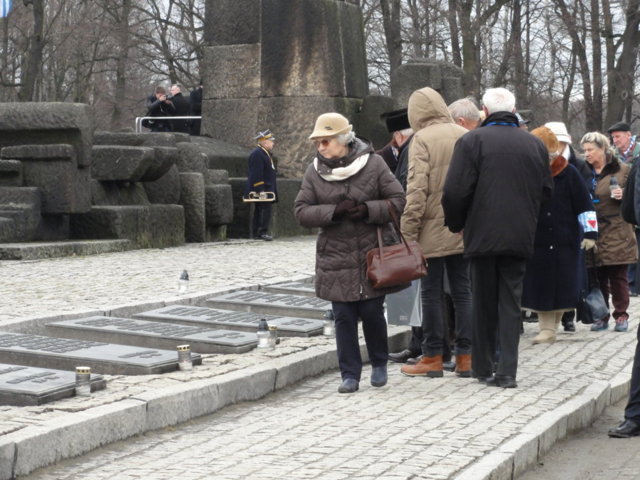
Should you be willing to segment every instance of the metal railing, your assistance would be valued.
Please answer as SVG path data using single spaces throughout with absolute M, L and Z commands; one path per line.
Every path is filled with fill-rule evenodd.
M 166 120 L 197 119 L 199 120 L 203 117 L 199 116 L 173 116 L 157 117 L 146 116 L 142 117 L 135 117 L 135 133 L 142 133 L 142 121 L 146 119 L 155 120 Z

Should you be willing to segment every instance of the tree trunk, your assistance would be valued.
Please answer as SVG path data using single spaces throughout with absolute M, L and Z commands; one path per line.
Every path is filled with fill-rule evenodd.
M 402 64 L 402 42 L 400 16 L 400 0 L 380 0 L 380 5 L 383 17 L 383 25 L 386 43 L 390 64 L 390 75 L 393 79 L 394 71 Z
M 116 62 L 116 83 L 114 93 L 114 101 L 111 122 L 111 128 L 114 129 L 122 126 L 123 120 L 123 108 L 126 98 L 126 69 L 128 64 L 128 60 L 130 44 L 129 18 L 131 13 L 131 0 L 122 0 L 122 12 L 118 24 L 117 39 L 119 51 Z

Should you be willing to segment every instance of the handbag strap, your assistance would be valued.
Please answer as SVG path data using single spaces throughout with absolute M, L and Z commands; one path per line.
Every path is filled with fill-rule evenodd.
M 392 222 L 401 241 L 404 245 L 408 253 L 412 253 L 411 252 L 409 245 L 401 231 L 400 226 L 393 207 L 391 203 L 388 199 L 385 199 L 390 216 L 391 216 Z M 380 254 L 381 261 L 383 257 L 383 251 L 382 230 L 380 226 L 377 226 L 378 245 Z

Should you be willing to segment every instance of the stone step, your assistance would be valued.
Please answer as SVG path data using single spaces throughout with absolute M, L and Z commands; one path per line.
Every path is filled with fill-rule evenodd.
M 45 368 L 29 367 L 25 366 L 0 363 L 0 405 L 27 406 L 34 406 L 73 396 L 75 392 L 75 372 Z M 106 388 L 106 381 L 101 375 L 91 374 L 90 381 L 92 392 Z
M 244 312 L 233 311 L 185 305 L 172 305 L 133 315 L 136 318 L 204 327 L 222 328 L 239 331 L 256 332 L 260 318 L 265 318 L 269 325 L 278 326 L 278 337 L 310 336 L 319 335 L 323 332 L 323 322 L 315 319 L 286 317 Z
M 256 347 L 257 343 L 257 337 L 255 333 L 208 329 L 200 327 L 133 319 L 101 316 L 94 316 L 85 318 L 49 323 L 46 328 L 46 333 L 51 335 L 80 340 L 87 340 L 162 349 L 175 350 L 178 345 L 189 344 L 192 352 L 205 353 L 244 353 Z
M 91 341 L 84 341 L 28 334 L 0 332 L 0 362 L 46 368 L 53 368 L 65 370 L 74 370 L 78 366 L 88 366 L 97 373 L 116 375 L 143 375 L 163 373 L 178 370 L 178 357 L 176 351 L 121 345 Z M 197 365 L 202 363 L 202 357 L 198 354 L 192 354 L 193 364 Z
M 31 260 L 60 257 L 75 256 L 82 256 L 125 251 L 135 248 L 130 240 L 124 239 L 114 239 L 112 240 L 83 240 L 67 241 L 45 242 L 11 243 L 0 244 L 0 260 Z

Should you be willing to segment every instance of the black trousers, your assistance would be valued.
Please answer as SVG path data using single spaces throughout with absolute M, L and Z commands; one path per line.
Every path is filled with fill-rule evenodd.
M 268 233 L 272 209 L 272 202 L 256 202 L 254 205 L 254 209 L 252 221 L 252 234 L 253 238 L 257 238 Z
M 383 308 L 384 296 L 380 296 L 372 299 L 353 302 L 331 302 L 335 321 L 335 326 L 338 361 L 342 379 L 351 378 L 360 381 L 362 369 L 362 361 L 358 337 L 358 320 L 362 319 L 362 326 L 369 358 L 372 366 L 379 366 L 386 365 L 388 358 L 387 326 Z
M 638 341 L 636 347 L 632 370 L 632 374 L 630 386 L 630 393 L 628 402 L 625 408 L 625 418 L 640 423 L 640 329 L 639 327 L 637 335 Z
M 522 284 L 527 260 L 521 258 L 508 256 L 489 256 L 487 257 L 472 257 L 471 262 L 472 306 L 472 369 L 476 377 L 491 377 L 496 344 L 499 339 L 500 351 L 496 374 L 516 377 L 518 360 L 518 349 L 520 333 Z

